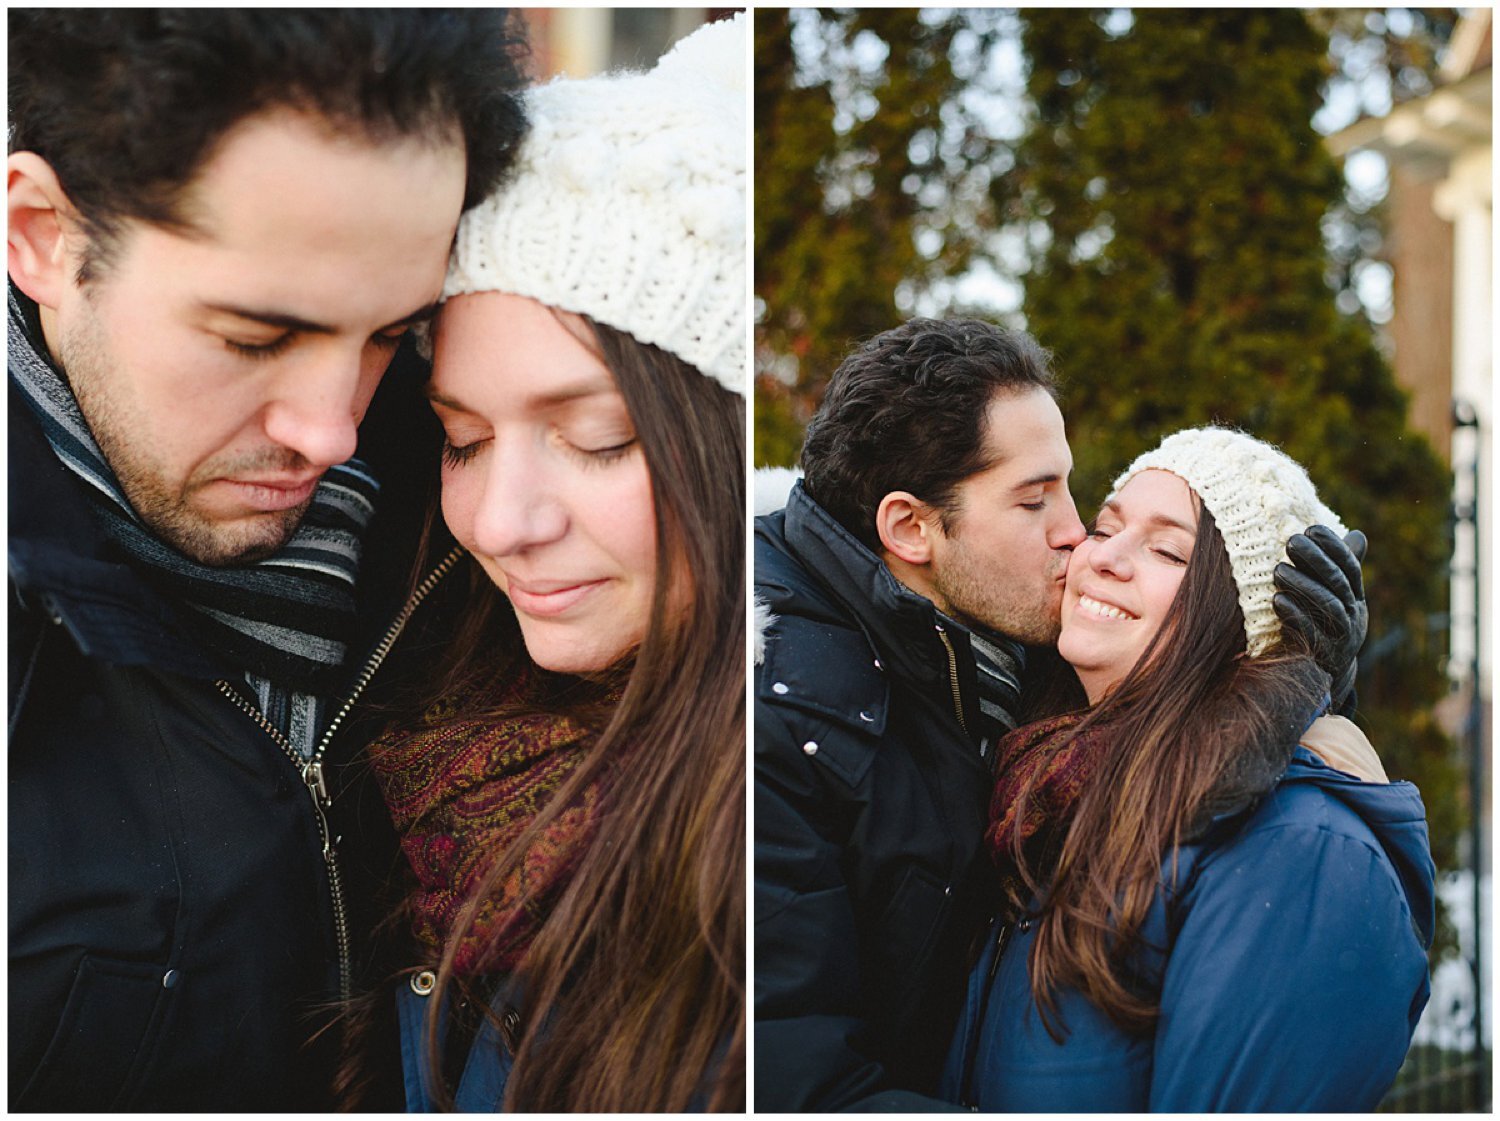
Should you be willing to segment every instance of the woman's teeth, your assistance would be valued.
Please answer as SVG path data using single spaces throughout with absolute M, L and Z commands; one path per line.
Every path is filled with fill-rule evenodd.
M 1133 620 L 1137 617 L 1113 606 L 1097 601 L 1086 595 L 1080 595 L 1079 606 L 1098 616 L 1105 618 L 1123 620 Z

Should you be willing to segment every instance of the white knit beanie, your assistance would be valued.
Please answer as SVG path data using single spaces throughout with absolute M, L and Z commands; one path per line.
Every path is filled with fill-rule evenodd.
M 1245 433 L 1216 427 L 1183 430 L 1165 438 L 1158 447 L 1139 456 L 1114 482 L 1110 499 L 1135 475 L 1147 469 L 1163 469 L 1185 480 L 1212 515 L 1227 549 L 1244 619 L 1248 654 L 1254 658 L 1280 639 L 1282 624 L 1272 608 L 1274 567 L 1286 558 L 1285 541 L 1315 524 L 1327 525 L 1342 537 L 1347 531 L 1337 516 L 1320 500 L 1305 470 L 1280 450 Z
M 529 297 L 555 308 L 583 314 L 672 353 L 737 393 L 745 393 L 746 273 L 746 162 L 745 69 L 747 22 L 743 12 L 732 19 L 708 24 L 681 40 L 648 72 L 617 72 L 587 79 L 559 78 L 526 94 L 531 126 L 512 175 L 461 220 L 444 288 L 444 299 L 467 292 L 498 291 Z

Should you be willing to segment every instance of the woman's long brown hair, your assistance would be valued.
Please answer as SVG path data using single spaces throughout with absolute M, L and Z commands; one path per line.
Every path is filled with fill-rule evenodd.
M 1284 762 L 1328 682 L 1308 656 L 1282 646 L 1254 659 L 1246 659 L 1244 625 L 1228 555 L 1210 512 L 1194 497 L 1200 517 L 1192 557 L 1163 625 L 1129 674 L 1085 716 L 1073 735 L 1094 731 L 1107 737 L 1108 747 L 1082 796 L 1050 875 L 1028 863 L 1017 834 L 1012 846 L 1027 890 L 1040 902 L 1040 916 L 1029 960 L 1032 992 L 1048 1032 L 1058 1040 L 1063 1030 L 1055 995 L 1066 986 L 1076 988 L 1122 1028 L 1138 1032 L 1153 1024 L 1159 1009 L 1131 970 L 1143 923 L 1162 882 L 1176 877 L 1175 852 L 1216 813 L 1238 805 L 1242 794 L 1264 789 L 1274 776 L 1276 758 Z
M 503 1104 L 507 1110 L 572 1112 L 744 1110 L 745 765 L 743 400 L 669 353 L 602 325 L 590 323 L 600 352 L 628 406 L 648 466 L 656 511 L 657 573 L 648 631 L 635 655 L 575 716 L 604 712 L 597 740 L 561 789 L 491 867 L 473 897 L 482 899 L 513 872 L 530 846 L 588 785 L 602 782 L 608 808 L 570 883 L 541 925 L 520 969 L 526 1011 Z M 518 655 L 512 609 L 481 573 L 468 623 L 447 664 L 471 685 L 506 673 Z M 470 905 L 449 938 L 429 1003 L 426 1043 L 432 1071 L 440 1071 L 435 1017 L 451 984 L 455 949 L 474 924 Z M 624 681 L 618 704 L 601 708 L 597 696 L 617 688 Z

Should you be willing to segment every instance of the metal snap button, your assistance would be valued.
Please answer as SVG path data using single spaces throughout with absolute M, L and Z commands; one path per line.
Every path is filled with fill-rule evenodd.
M 808 741 L 802 745 L 803 752 L 809 756 L 815 756 L 820 746 L 814 741 Z
M 859 718 L 866 723 L 874 721 L 874 716 L 867 711 L 861 711 L 859 714 Z
M 422 997 L 428 996 L 434 989 L 436 980 L 434 971 L 424 970 L 410 977 L 410 987 L 415 994 Z
M 776 682 L 771 686 L 773 693 L 780 695 L 785 695 L 790 691 L 788 686 L 781 682 Z
M 167 989 L 175 988 L 180 978 L 179 972 L 174 969 L 168 969 L 162 978 L 162 986 Z

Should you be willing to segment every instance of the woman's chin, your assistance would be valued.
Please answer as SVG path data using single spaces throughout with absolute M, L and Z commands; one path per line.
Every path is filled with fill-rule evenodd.
M 522 624 L 522 637 L 530 660 L 538 667 L 551 672 L 579 676 L 603 673 L 612 669 L 628 657 L 638 644 L 638 640 L 634 642 L 606 642 L 582 640 L 573 635 L 537 634 Z

